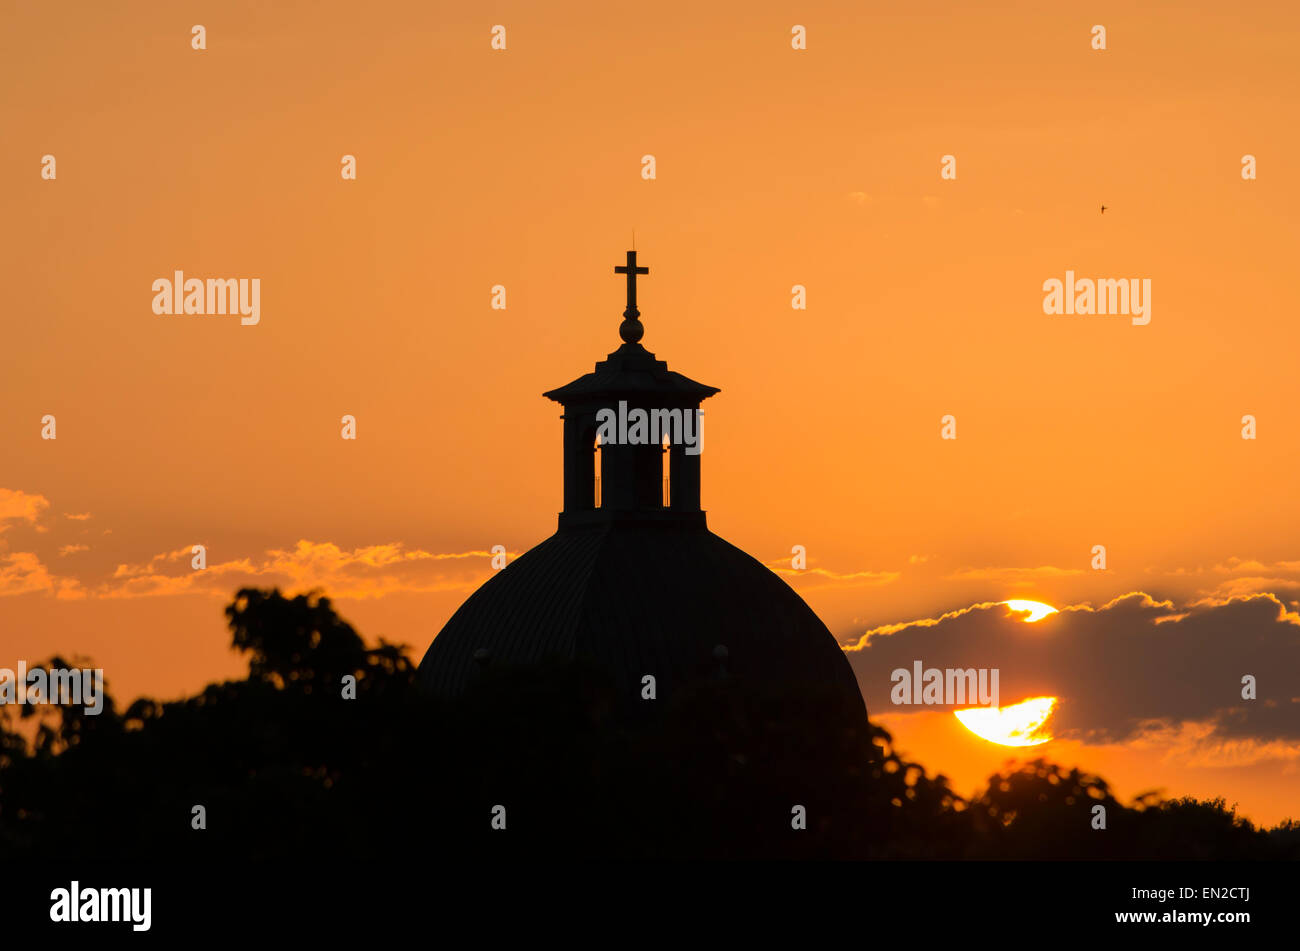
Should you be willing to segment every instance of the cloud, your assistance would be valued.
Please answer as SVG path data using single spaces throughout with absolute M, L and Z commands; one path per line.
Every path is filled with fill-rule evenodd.
M 1172 761 L 1185 766 L 1208 768 L 1243 767 L 1270 760 L 1300 760 L 1300 740 L 1262 739 L 1224 735 L 1213 721 L 1187 721 L 1179 724 L 1152 723 L 1130 741 L 1129 748 L 1137 750 L 1150 750 L 1163 761 Z
M 76 514 L 68 513 L 64 513 L 65 518 L 76 521 L 85 521 L 92 518 L 92 513 L 86 513 Z
M 1282 753 L 1300 742 L 1300 615 L 1270 593 L 1181 606 L 1134 591 L 1102 606 L 1076 605 L 1031 624 L 999 603 L 978 604 L 931 618 L 882 626 L 866 632 L 845 651 L 862 685 L 869 710 L 905 713 L 912 709 L 890 704 L 891 672 L 920 660 L 926 668 L 998 668 L 1001 702 L 1006 705 L 1031 696 L 1050 695 L 1062 698 L 1051 726 L 1056 735 L 1089 743 L 1127 742 L 1139 737 L 1181 735 L 1186 723 L 1208 724 L 1211 731 L 1195 738 L 1199 755 L 1225 757 Z M 1241 698 L 1243 675 L 1257 677 L 1258 700 Z
M 818 567 L 796 569 L 791 566 L 791 557 L 783 557 L 764 564 L 770 570 L 789 579 L 809 577 L 828 580 L 831 584 L 810 587 L 800 586 L 804 590 L 815 590 L 828 587 L 856 587 L 886 585 L 901 578 L 901 572 L 864 570 L 851 572 L 838 572 Z
M 1196 603 L 1210 604 L 1223 602 L 1232 598 L 1258 594 L 1300 590 L 1300 578 L 1290 578 L 1271 576 L 1247 576 L 1228 579 L 1205 592 L 1205 597 Z
M 947 577 L 953 580 L 975 580 L 1000 582 L 1012 584 L 1040 579 L 1065 577 L 1083 574 L 1083 569 L 1074 568 L 1069 569 L 1052 566 L 1042 566 L 1033 568 L 1013 567 L 963 568 L 951 573 Z
M 1200 603 L 1208 604 L 1219 603 L 1233 598 L 1255 594 L 1300 591 L 1300 561 L 1283 561 L 1267 562 L 1251 558 L 1242 558 L 1234 556 L 1206 571 L 1202 569 L 1187 573 L 1207 576 L 1205 586 L 1198 591 L 1202 596 Z
M 7 521 L 26 521 L 34 524 L 50 503 L 44 496 L 30 494 L 17 490 L 0 488 L 0 532 L 5 531 Z
M 28 552 L 18 552 L 0 556 L 0 597 L 19 595 L 33 592 L 53 590 L 54 580 L 36 554 Z
M 1148 573 L 1200 585 L 1196 590 L 1199 600 L 1192 603 L 1208 605 L 1225 602 L 1231 598 L 1259 594 L 1288 592 L 1293 597 L 1300 592 L 1300 561 L 1290 560 L 1271 561 L 1233 556 L 1209 567 L 1147 568 Z
M 83 585 L 75 579 L 65 577 L 57 579 L 57 590 L 55 596 L 57 600 L 85 600 L 88 595 Z
M 130 578 L 154 574 L 169 563 L 177 562 L 184 558 L 193 558 L 192 547 L 185 547 L 153 556 L 150 561 L 142 565 L 119 564 L 116 568 L 112 577 L 116 579 Z
M 300 541 L 291 549 L 269 549 L 260 556 L 214 560 L 215 551 L 207 549 L 208 565 L 203 569 L 192 568 L 194 554 L 191 546 L 160 553 L 139 564 L 119 563 L 108 578 L 96 583 L 69 576 L 54 576 L 33 553 L 0 554 L 0 597 L 35 592 L 52 593 L 61 600 L 100 599 L 109 600 L 186 595 L 229 596 L 241 586 L 278 587 L 293 591 L 321 589 L 334 598 L 375 598 L 399 592 L 471 591 L 481 584 L 490 570 L 493 552 L 486 550 L 440 553 L 408 548 L 397 542 L 346 549 L 329 542 Z M 88 550 L 88 545 L 70 544 L 58 549 L 61 555 Z M 518 556 L 518 552 L 506 552 L 508 560 Z
M 1277 571 L 1296 573 L 1300 573 L 1300 561 L 1292 561 L 1264 562 L 1254 559 L 1244 559 L 1234 556 L 1223 563 L 1214 565 L 1213 571 L 1220 573 L 1258 572 Z
M 333 543 L 299 540 L 292 549 L 270 549 L 260 557 L 210 562 L 205 570 L 190 568 L 194 556 L 189 546 L 156 555 L 143 565 L 118 564 L 109 581 L 89 592 L 95 598 L 131 598 L 206 593 L 228 596 L 241 585 L 276 586 L 293 590 L 321 589 L 334 598 L 374 598 L 400 592 L 471 591 L 480 584 L 494 554 L 486 549 L 442 554 L 407 548 L 401 543 L 388 543 L 347 550 Z M 509 559 L 518 553 L 507 553 Z

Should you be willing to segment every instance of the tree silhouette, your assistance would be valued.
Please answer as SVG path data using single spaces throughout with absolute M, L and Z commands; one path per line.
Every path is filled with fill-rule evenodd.
M 972 858 L 1300 858 L 1300 827 L 1289 821 L 1268 832 L 1255 828 L 1221 800 L 1162 800 L 1148 793 L 1123 806 L 1101 778 L 1038 760 L 990 779 L 988 789 L 967 803 L 947 782 L 895 753 L 890 735 L 828 692 L 758 690 L 738 677 L 714 679 L 683 690 L 653 716 L 627 717 L 602 671 L 581 662 L 556 660 L 526 669 L 490 665 L 477 688 L 451 703 L 430 698 L 417 687 L 414 665 L 403 647 L 381 641 L 372 649 L 319 593 L 294 596 L 251 588 L 240 590 L 225 611 L 234 647 L 248 659 L 248 674 L 172 703 L 139 698 L 122 711 L 107 696 L 102 714 L 88 716 L 84 706 L 0 708 L 0 850 L 15 859 L 57 852 L 66 857 L 160 859 L 386 858 L 414 854 L 475 857 Z M 509 836 L 491 830 L 491 808 L 505 806 Z M 1106 830 L 1093 829 L 1094 805 L 1106 808 Z M 206 809 L 206 829 L 191 828 L 195 805 Z M 355 700 L 344 696 L 345 678 L 355 678 Z M 57 656 L 46 667 L 73 666 Z M 800 806 L 807 828 L 795 829 Z

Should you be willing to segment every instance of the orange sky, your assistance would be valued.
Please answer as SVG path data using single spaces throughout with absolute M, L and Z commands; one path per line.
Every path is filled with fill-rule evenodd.
M 1299 240 L 1295 4 L 1148 3 L 863 4 L 755 0 L 717 4 L 495 3 L 483 13 L 419 3 L 0 5 L 0 251 L 7 266 L 0 406 L 0 667 L 62 650 L 94 657 L 119 695 L 177 695 L 237 670 L 219 610 L 239 583 L 322 584 L 364 633 L 410 643 L 417 654 L 488 569 L 491 545 L 521 552 L 553 532 L 561 494 L 559 410 L 539 394 L 585 372 L 616 345 L 624 282 L 612 274 L 636 230 L 646 348 L 722 394 L 708 401 L 703 493 L 711 528 L 773 566 L 802 544 L 816 573 L 787 576 L 846 644 L 870 629 L 1016 596 L 1098 606 L 1135 589 L 1178 603 L 1265 591 L 1296 607 L 1300 380 L 1292 278 Z M 1149 787 L 1227 797 L 1259 820 L 1295 814 L 1300 741 L 1246 764 L 1218 765 L 1179 753 L 1064 741 L 1041 752 L 1103 772 L 1127 796 Z M 950 715 L 883 713 L 903 747 L 968 791 L 1008 754 L 963 732 Z M 179 269 L 191 276 L 261 278 L 261 322 L 153 315 L 151 283 Z M 1044 315 L 1042 282 L 1065 273 L 1152 280 L 1152 321 Z M 206 577 L 188 571 L 190 545 L 208 546 Z M 1107 545 L 1109 571 L 1089 569 L 1092 545 Z M 338 438 L 343 413 L 358 417 L 358 441 Z M 957 416 L 958 440 L 938 439 L 943 414 Z M 792 24 L 808 27 L 808 50 L 790 50 Z M 808 310 L 790 309 L 791 285 L 807 285 Z M 957 180 L 940 181 L 941 155 L 957 156 Z M 489 308 L 492 284 L 507 286 L 508 310 Z M 1241 180 L 1244 153 L 1258 156 L 1259 180 Z M 1107 26 L 1108 50 L 1090 49 L 1091 25 Z M 507 26 L 507 50 L 489 49 L 492 25 Z M 342 155 L 357 156 L 357 181 L 340 179 Z M 1239 438 L 1245 413 L 1259 419 L 1258 440 Z M 191 25 L 207 27 L 207 50 L 190 49 Z M 58 440 L 39 438 L 44 414 L 57 416 Z M 42 155 L 57 157 L 57 180 L 41 180 Z M 657 180 L 641 180 L 644 153 L 656 155 Z

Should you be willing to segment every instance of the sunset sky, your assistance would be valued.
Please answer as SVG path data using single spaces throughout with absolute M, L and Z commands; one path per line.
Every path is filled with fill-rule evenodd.
M 646 349 L 721 393 L 706 403 L 703 499 L 711 529 L 783 573 L 848 648 L 873 714 L 906 752 L 968 794 L 1010 756 L 1038 755 L 1105 775 L 1123 799 L 1148 789 L 1226 799 L 1263 823 L 1300 815 L 1300 384 L 1295 282 L 1300 216 L 1296 3 L 1146 3 L 700 3 L 496 2 L 475 13 L 416 2 L 34 4 L 0 1 L 0 237 L 6 309 L 0 367 L 0 666 L 77 654 L 103 667 L 115 697 L 175 697 L 241 671 L 220 612 L 240 585 L 322 588 L 362 633 L 424 649 L 458 604 L 489 576 L 492 545 L 520 554 L 552 533 L 561 503 L 560 410 L 540 394 L 583 374 L 617 346 L 624 282 L 612 272 L 636 237 Z M 1048 692 L 1063 700 L 1051 743 L 1020 751 L 975 738 L 946 710 L 915 713 L 888 704 L 889 670 L 918 658 L 933 666 L 1001 666 L 1003 702 Z M 195 277 L 261 279 L 261 319 L 154 315 L 152 283 L 178 270 Z M 1043 314 L 1043 282 L 1066 274 L 1152 281 L 1151 320 Z M 1041 600 L 1062 611 L 1030 625 L 997 602 Z M 1241 675 L 1259 676 L 1258 706 L 1243 710 Z M 194 544 L 207 546 L 207 571 L 189 569 Z M 357 417 L 357 441 L 339 438 L 343 414 Z M 955 415 L 958 439 L 939 439 L 943 415 Z M 1091 49 L 1092 25 L 1107 27 L 1107 50 Z M 791 50 L 793 25 L 807 27 L 808 49 Z M 493 25 L 507 27 L 507 49 L 490 49 Z M 807 286 L 807 310 L 791 309 L 794 284 Z M 1257 417 L 1258 439 L 1241 439 L 1243 415 Z M 495 284 L 507 287 L 507 310 L 490 308 Z M 1241 177 L 1245 154 L 1257 156 L 1258 180 Z M 956 180 L 939 178 L 945 154 L 956 156 Z M 1093 545 L 1106 546 L 1107 570 L 1091 568 Z M 45 415 L 57 417 L 57 440 L 40 438 Z M 794 545 L 807 548 L 808 569 L 790 567 Z M 205 25 L 207 49 L 191 49 L 193 25 Z M 42 180 L 44 155 L 56 156 L 57 178 Z M 347 154 L 356 156 L 357 180 L 339 175 Z

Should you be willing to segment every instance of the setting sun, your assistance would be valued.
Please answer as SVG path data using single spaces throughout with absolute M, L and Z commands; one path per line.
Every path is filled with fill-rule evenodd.
M 1020 612 L 1030 612 L 1024 619 L 1026 623 L 1032 623 L 1052 614 L 1059 613 L 1058 609 L 1039 601 L 1018 599 L 1001 602 L 1013 611 Z
M 954 711 L 954 715 L 968 730 L 987 741 L 1007 746 L 1035 746 L 1048 742 L 1053 738 L 1050 733 L 1040 732 L 1053 711 L 1058 701 L 1056 697 L 1036 697 L 1004 708 L 980 707 Z

